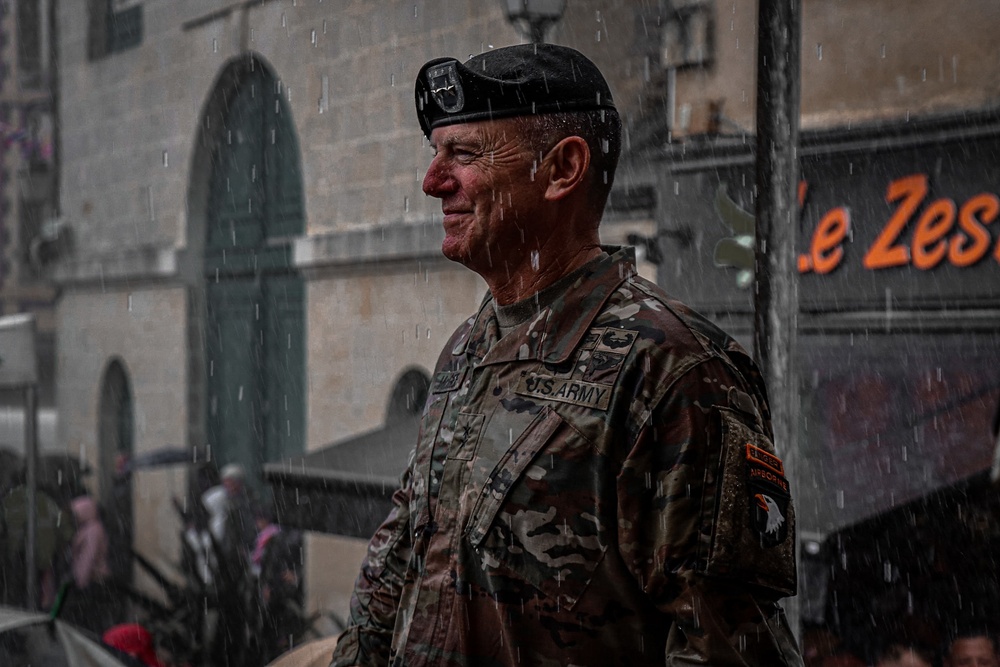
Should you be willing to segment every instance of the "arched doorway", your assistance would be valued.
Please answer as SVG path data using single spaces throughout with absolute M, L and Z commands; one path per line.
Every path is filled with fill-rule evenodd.
M 128 473 L 127 464 L 134 455 L 134 416 L 131 386 L 127 370 L 121 360 L 113 359 L 107 364 L 101 383 L 98 433 L 100 467 L 100 497 L 105 512 L 104 521 L 109 539 L 109 563 L 116 581 L 131 581 L 131 550 L 133 542 L 134 520 L 132 476 Z
M 214 458 L 222 464 L 236 462 L 245 466 L 250 484 L 259 486 L 262 463 L 301 452 L 304 446 L 305 381 L 304 284 L 291 263 L 291 241 L 304 232 L 304 211 L 298 143 L 282 85 L 261 59 L 249 55 L 230 65 L 218 84 L 211 116 L 204 125 L 213 136 L 207 182 L 203 261 L 205 356 L 205 438 Z

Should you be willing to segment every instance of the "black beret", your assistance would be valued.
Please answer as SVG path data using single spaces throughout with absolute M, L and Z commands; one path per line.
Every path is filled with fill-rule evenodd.
M 497 49 L 472 57 L 463 64 L 452 58 L 437 58 L 426 63 L 419 71 L 415 87 L 417 116 L 423 133 L 429 137 L 433 129 L 447 125 L 525 115 L 606 109 L 615 110 L 609 86 L 597 66 L 580 52 L 571 48 L 549 44 L 524 44 Z

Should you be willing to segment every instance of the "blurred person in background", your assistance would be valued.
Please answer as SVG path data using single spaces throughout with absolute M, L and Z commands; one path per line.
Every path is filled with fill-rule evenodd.
M 984 624 L 976 624 L 959 630 L 952 638 L 946 651 L 943 663 L 945 667 L 1000 667 L 1000 650 L 996 638 Z
M 261 502 L 253 508 L 258 532 L 250 559 L 251 572 L 256 581 L 257 600 L 260 632 L 256 634 L 260 645 L 260 653 L 265 664 L 290 648 L 290 638 L 298 635 L 302 623 L 301 600 L 301 546 L 298 532 L 283 529 L 275 522 L 273 508 Z
M 254 495 L 246 483 L 246 473 L 243 465 L 233 463 L 223 466 L 220 472 L 222 487 L 226 490 L 227 506 L 227 520 L 223 545 L 223 549 L 227 555 L 239 557 L 246 564 L 257 535 L 253 509 L 255 502 Z
M 98 634 L 116 622 L 117 593 L 110 588 L 111 572 L 108 560 L 109 543 L 106 530 L 100 518 L 98 505 L 90 495 L 83 495 L 72 499 L 71 506 L 76 528 L 72 541 L 71 571 L 74 589 L 68 596 L 62 612 L 62 618 Z
M 935 667 L 934 656 L 927 650 L 920 647 L 901 644 L 891 644 L 880 652 L 874 667 Z

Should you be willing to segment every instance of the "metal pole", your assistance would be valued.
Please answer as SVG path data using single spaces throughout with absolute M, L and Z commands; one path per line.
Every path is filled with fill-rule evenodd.
M 24 405 L 26 477 L 26 523 L 25 562 L 27 605 L 28 609 L 34 611 L 38 609 L 36 556 L 37 548 L 37 479 L 38 457 L 36 409 L 37 387 L 32 384 L 25 387 Z
M 798 209 L 796 194 L 799 177 L 797 154 L 799 131 L 801 20 L 799 0 L 759 0 L 757 69 L 756 144 L 757 196 L 756 201 L 755 300 L 754 354 L 765 376 L 771 403 L 775 445 L 782 459 L 794 494 L 797 488 L 795 472 L 797 453 L 798 382 L 795 364 L 798 313 L 796 240 Z M 786 600 L 785 609 L 794 632 L 799 635 L 799 607 L 796 598 Z

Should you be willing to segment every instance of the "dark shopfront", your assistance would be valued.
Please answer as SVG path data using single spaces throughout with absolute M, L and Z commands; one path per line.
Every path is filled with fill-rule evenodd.
M 1000 399 L 1000 116 L 990 113 L 803 134 L 800 153 L 799 286 L 800 305 L 798 365 L 801 389 L 797 477 L 797 511 L 802 550 L 800 585 L 803 624 L 829 628 L 862 657 L 880 640 L 909 638 L 935 645 L 954 623 L 973 618 L 1000 623 L 1000 587 L 996 557 L 1000 552 L 1000 499 L 989 479 L 994 439 L 990 430 Z M 667 290 L 717 320 L 749 345 L 752 310 L 753 137 L 670 145 L 663 157 L 658 201 L 659 243 L 659 281 Z

